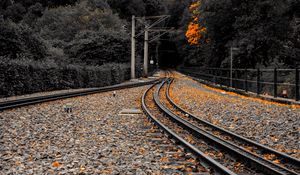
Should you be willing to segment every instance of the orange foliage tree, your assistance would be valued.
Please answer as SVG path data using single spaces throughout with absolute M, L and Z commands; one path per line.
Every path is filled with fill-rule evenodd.
M 197 0 L 190 5 L 189 10 L 192 15 L 192 20 L 189 24 L 185 35 L 190 45 L 199 45 L 202 39 L 203 40 L 207 41 L 209 40 L 205 39 L 205 35 L 207 32 L 207 30 L 201 22 L 201 16 L 200 11 L 199 9 L 201 4 L 200 0 Z

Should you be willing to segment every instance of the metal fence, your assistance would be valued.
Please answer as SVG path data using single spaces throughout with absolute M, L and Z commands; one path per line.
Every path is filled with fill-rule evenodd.
M 210 68 L 188 67 L 183 67 L 178 70 L 191 76 L 211 82 L 225 86 L 233 88 L 256 93 L 259 95 L 266 95 L 285 98 L 294 99 L 298 102 L 300 98 L 299 77 L 299 69 L 232 69 L 232 74 L 230 69 L 222 68 Z

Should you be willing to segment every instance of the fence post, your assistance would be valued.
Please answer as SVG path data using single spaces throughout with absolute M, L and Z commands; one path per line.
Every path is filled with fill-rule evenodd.
M 233 69 L 231 67 L 230 74 L 230 87 L 233 88 Z
M 258 67 L 257 72 L 257 95 L 261 94 L 260 93 L 260 70 Z
M 220 72 L 219 71 L 221 70 L 217 69 L 216 72 L 216 83 L 219 84 L 220 84 L 219 81 L 219 79 L 218 79 L 220 75 Z
M 247 68 L 245 69 L 245 73 L 244 77 L 245 75 L 244 79 L 245 79 L 244 85 L 244 89 L 247 93 L 248 89 L 248 81 Z
M 299 82 L 299 70 L 297 67 L 295 72 L 296 72 L 295 78 L 297 79 L 295 80 L 296 86 L 296 101 L 299 101 L 300 100 L 300 96 L 299 92 L 300 88 L 299 85 L 300 87 Z
M 231 83 L 230 75 L 230 71 L 226 72 L 228 79 L 225 81 L 228 81 L 228 85 L 226 82 L 226 86 L 229 87 L 230 87 L 230 81 Z M 226 71 L 227 71 L 227 70 L 226 69 Z
M 234 85 L 235 83 L 235 89 L 239 89 L 239 80 L 236 79 L 239 79 L 238 75 L 239 71 L 238 73 L 239 70 L 235 70 L 235 80 L 236 78 Z
M 278 69 L 274 68 L 274 97 L 277 98 L 277 82 L 278 84 L 277 79 L 277 70 Z

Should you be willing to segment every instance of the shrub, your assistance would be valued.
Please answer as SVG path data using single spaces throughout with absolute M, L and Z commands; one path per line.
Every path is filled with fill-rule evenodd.
M 98 32 L 90 31 L 84 32 L 77 36 L 75 40 L 69 44 L 69 46 L 65 49 L 67 53 L 70 57 L 77 62 L 83 62 L 90 65 L 101 65 L 105 63 L 112 62 L 126 62 L 130 58 L 129 38 L 125 35 L 120 34 L 115 32 L 111 32 L 103 30 L 102 32 Z
M 86 88 L 106 86 L 119 83 L 129 79 L 130 71 L 129 66 L 124 64 L 111 64 L 100 66 L 88 66 L 70 65 L 60 66 L 53 62 L 47 61 L 40 62 L 27 59 L 15 60 L 10 60 L 6 57 L 0 57 L 0 97 L 4 97 L 46 91 L 66 89 Z
M 60 7 L 52 9 L 46 9 L 43 15 L 37 22 L 37 29 L 39 30 L 42 37 L 47 40 L 51 40 L 55 39 L 62 40 L 68 42 L 72 41 L 76 35 L 84 31 L 88 30 L 97 31 L 101 31 L 102 29 L 106 29 L 112 32 L 115 31 L 121 33 L 125 33 L 122 27 L 125 23 L 116 15 L 111 12 L 111 10 L 104 8 L 107 6 L 100 7 L 99 3 L 94 4 L 89 1 L 84 1 L 74 6 L 70 6 Z
M 12 22 L 8 21 L 9 22 L 0 22 L 0 45 L 1 49 L 0 52 L 0 56 L 9 56 L 12 58 L 17 58 L 19 54 L 20 55 L 24 55 L 27 57 L 35 59 L 41 59 L 45 57 L 46 53 L 46 49 L 44 45 L 38 37 L 34 33 L 29 27 L 24 24 L 16 24 Z

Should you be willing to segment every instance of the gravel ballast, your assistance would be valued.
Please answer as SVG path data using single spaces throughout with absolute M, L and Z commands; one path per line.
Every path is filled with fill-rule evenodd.
M 300 110 L 299 106 L 291 105 L 285 105 L 247 97 L 211 88 L 201 84 L 181 74 L 176 74 L 176 78 L 171 87 L 171 97 L 177 104 L 200 118 L 258 142 L 271 147 L 279 151 L 284 152 L 297 158 L 300 158 L 300 142 L 299 138 L 300 132 Z
M 170 165 L 170 155 L 174 155 L 179 159 L 182 154 L 186 156 L 179 147 L 173 145 L 168 138 L 162 135 L 157 135 L 158 130 L 153 125 L 147 121 L 147 117 L 143 114 L 133 115 L 117 115 L 124 108 L 140 108 L 140 100 L 142 93 L 150 86 L 141 87 L 116 91 L 116 95 L 112 92 L 103 93 L 38 104 L 4 111 L 0 112 L 0 174 L 115 174 L 169 174 L 172 172 L 180 174 L 180 166 Z M 64 110 L 65 104 L 73 110 L 69 113 Z M 162 149 L 162 144 L 169 148 L 166 150 Z

